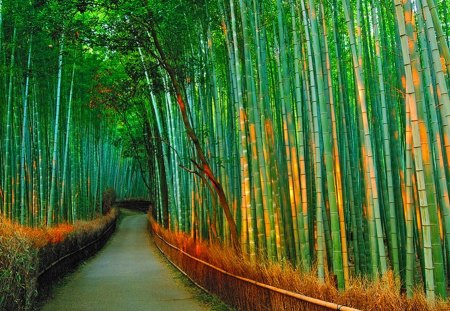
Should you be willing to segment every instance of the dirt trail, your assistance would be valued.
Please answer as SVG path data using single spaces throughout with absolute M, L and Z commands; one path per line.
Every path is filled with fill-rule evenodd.
M 117 231 L 103 249 L 94 257 L 67 278 L 62 286 L 54 290 L 54 297 L 43 306 L 42 311 L 78 311 L 87 310 L 91 311 L 140 310 L 181 310 L 185 311 L 202 310 L 208 310 L 201 303 L 195 300 L 190 292 L 180 281 L 175 278 L 173 273 L 155 252 L 159 252 L 151 242 L 147 232 L 147 220 L 144 214 L 135 214 L 124 218 L 120 224 Z

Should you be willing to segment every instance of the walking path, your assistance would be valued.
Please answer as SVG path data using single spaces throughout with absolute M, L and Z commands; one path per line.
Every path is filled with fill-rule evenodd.
M 148 237 L 146 216 L 141 214 L 124 217 L 117 230 L 111 239 L 99 253 L 67 278 L 64 285 L 54 290 L 54 297 L 43 306 L 43 311 L 100 311 L 131 310 L 135 311 L 144 310 L 181 310 L 185 311 L 208 310 L 201 303 L 195 300 L 185 285 L 175 278 L 173 273 L 156 253 L 158 251 Z

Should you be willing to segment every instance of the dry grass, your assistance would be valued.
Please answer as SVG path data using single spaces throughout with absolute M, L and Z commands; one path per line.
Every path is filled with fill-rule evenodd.
M 78 221 L 73 224 L 62 223 L 50 228 L 44 227 L 33 228 L 20 225 L 5 219 L 0 218 L 0 236 L 8 237 L 9 236 L 19 236 L 31 242 L 34 247 L 38 248 L 42 248 L 50 244 L 58 244 L 64 241 L 69 236 L 82 236 L 86 234 L 91 234 L 103 230 L 106 224 L 107 224 L 117 217 L 118 213 L 118 209 L 110 209 L 104 217 L 98 217 L 89 221 Z
M 22 226 L 0 218 L 0 310 L 33 310 L 37 291 L 37 277 L 39 272 L 61 257 L 79 248 L 100 236 L 105 229 L 116 220 L 119 212 L 117 208 L 112 208 L 105 216 L 99 217 L 91 221 L 78 221 L 74 225 L 66 224 L 60 224 L 51 228 L 31 228 Z
M 116 199 L 116 194 L 114 190 L 115 189 L 110 188 L 105 191 L 104 190 L 103 196 L 102 211 L 103 215 L 106 215 L 110 210 L 112 206 Z
M 14 230 L 18 227 L 0 218 L 0 310 L 28 310 L 32 307 L 33 301 L 36 295 L 35 286 L 36 284 L 34 275 L 37 267 L 36 256 L 37 253 L 28 237 L 21 230 Z
M 170 243 L 190 254 L 230 273 L 283 289 L 319 299 L 363 310 L 387 310 L 391 311 L 420 310 L 450 310 L 450 303 L 441 301 L 432 304 L 427 302 L 425 296 L 421 290 L 417 290 L 413 298 L 408 299 L 400 293 L 400 282 L 394 278 L 393 272 L 389 272 L 376 282 L 361 278 L 353 278 L 345 292 L 339 292 L 335 287 L 332 279 L 327 277 L 324 283 L 320 282 L 316 276 L 316 271 L 304 272 L 296 269 L 287 263 L 281 264 L 260 261 L 256 264 L 251 264 L 247 259 L 237 256 L 233 250 L 214 245 L 209 245 L 194 240 L 190 236 L 180 233 L 174 233 L 163 229 L 152 220 L 152 229 Z M 272 293 L 267 290 L 222 274 L 195 261 L 168 246 L 156 238 L 155 240 L 168 256 L 196 282 L 218 296 L 231 305 L 240 310 L 327 310 L 277 293 Z
M 60 224 L 54 227 L 50 228 L 42 227 L 37 228 L 33 228 L 22 226 L 11 222 L 11 221 L 1 220 L 0 236 L 9 236 L 16 235 L 21 236 L 30 241 L 32 245 L 38 248 L 44 247 L 49 244 L 54 244 L 62 242 L 74 229 L 74 225 L 64 224 Z
M 118 217 L 119 213 L 119 208 L 113 208 L 108 211 L 103 217 L 99 217 L 89 221 L 77 221 L 73 226 L 73 230 L 72 234 L 80 236 L 81 235 L 96 233 L 101 232 L 112 222 Z

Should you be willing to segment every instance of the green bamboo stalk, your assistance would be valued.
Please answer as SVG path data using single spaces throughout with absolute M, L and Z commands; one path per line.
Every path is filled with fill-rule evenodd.
M 372 274 L 375 279 L 378 275 L 377 263 L 379 260 L 381 275 L 387 271 L 387 261 L 380 217 L 379 200 L 379 196 L 377 182 L 377 178 L 375 170 L 375 163 L 372 145 L 373 140 L 369 126 L 366 96 L 366 88 L 364 83 L 361 65 L 362 59 L 357 52 L 358 48 L 356 42 L 353 27 L 353 21 L 350 10 L 348 0 L 343 0 L 344 11 L 346 18 L 348 34 L 350 39 L 351 51 L 355 78 L 357 89 L 357 97 L 358 109 L 360 109 L 360 114 L 358 115 L 359 121 L 362 126 L 363 138 L 363 153 L 366 189 L 368 190 L 369 216 L 373 218 L 375 228 L 371 229 L 371 253 L 373 270 Z M 376 237 L 376 242 L 372 241 Z
M 374 27 L 376 60 L 378 75 L 378 86 L 380 90 L 381 110 L 383 129 L 382 134 L 383 140 L 385 169 L 387 181 L 387 193 L 386 193 L 390 217 L 389 220 L 390 233 L 389 237 L 392 248 L 392 265 L 395 275 L 399 277 L 400 271 L 399 250 L 398 246 L 397 225 L 394 188 L 392 173 L 392 166 L 390 140 L 389 125 L 385 87 L 385 80 L 383 70 L 380 37 L 380 29 L 379 24 L 381 21 L 376 19 L 380 15 L 379 8 L 379 4 L 372 1 L 373 10 L 372 11 L 372 23 Z
M 442 248 L 440 236 L 440 223 L 437 209 L 436 194 L 434 165 L 431 160 L 432 153 L 428 130 L 426 122 L 429 118 L 426 112 L 426 108 L 424 103 L 423 88 L 422 80 L 418 74 L 421 70 L 420 58 L 417 53 L 417 34 L 415 30 L 415 24 L 412 13 L 412 3 L 407 0 L 404 4 L 406 30 L 409 41 L 409 46 L 411 58 L 411 65 L 413 74 L 412 79 L 417 108 L 417 114 L 420 131 L 420 138 L 423 157 L 423 164 L 429 212 L 432 236 L 433 258 L 436 293 L 441 297 L 446 297 L 446 284 Z M 414 134 L 414 120 L 412 117 L 413 129 Z M 413 135 L 413 140 L 416 138 Z
M 252 223 L 251 215 L 250 184 L 250 180 L 248 166 L 248 160 L 246 124 L 246 113 L 244 109 L 242 100 L 243 96 L 241 77 L 241 67 L 239 59 L 239 53 L 236 26 L 236 22 L 234 6 L 234 1 L 230 0 L 231 23 L 232 29 L 232 33 L 233 47 L 235 59 L 236 88 L 237 108 L 239 115 L 239 132 L 241 143 L 239 144 L 241 169 L 241 193 L 242 197 L 241 202 L 242 215 L 243 217 L 242 222 L 243 226 L 241 230 L 241 245 L 243 250 L 247 249 L 247 242 L 249 248 L 248 252 L 252 261 L 256 260 L 256 252 L 253 226 L 247 226 Z
M 348 252 L 346 232 L 346 226 L 343 197 L 343 186 L 340 154 L 335 111 L 334 94 L 332 83 L 332 76 L 329 52 L 328 43 L 328 36 L 325 18 L 325 14 L 322 0 L 320 4 L 321 7 L 323 39 L 324 43 L 325 63 L 325 67 L 324 69 L 327 74 L 327 78 L 329 103 L 329 108 L 331 119 L 332 140 L 333 144 L 332 148 L 336 187 L 336 203 L 338 211 L 340 236 L 342 251 L 343 273 L 345 285 L 346 287 L 349 283 L 349 271 Z
M 314 0 L 309 0 L 310 18 L 312 28 L 312 44 L 315 63 L 315 69 L 314 73 L 316 77 L 318 94 L 318 101 L 320 108 L 321 126 L 322 124 L 321 134 L 323 142 L 323 149 L 325 161 L 327 191 L 331 222 L 331 230 L 333 246 L 333 271 L 337 277 L 339 289 L 344 289 L 345 285 L 343 266 L 343 260 L 342 255 L 343 253 L 340 234 L 339 214 L 337 205 L 335 173 L 335 165 L 333 161 L 332 138 L 329 131 L 330 127 L 328 120 L 328 109 L 325 99 L 325 85 L 324 76 L 321 59 L 317 14 Z M 316 105 L 313 104 L 313 109 L 316 109 Z
M 299 172 L 300 178 L 299 182 L 301 206 L 299 206 L 298 225 L 303 243 L 301 243 L 302 265 L 303 269 L 308 271 L 311 267 L 310 248 L 309 237 L 308 233 L 309 229 L 308 222 L 308 197 L 307 193 L 308 189 L 306 178 L 306 168 L 303 117 L 304 119 L 302 108 L 303 104 L 301 91 L 302 85 L 301 86 L 300 67 L 301 62 L 300 51 L 300 43 L 299 41 L 294 2 L 290 0 L 290 8 L 294 55 L 294 70 L 295 78 L 294 82 L 295 88 L 295 97 L 297 117 L 296 122 L 297 131 L 296 136 L 297 140 L 299 164 Z
M 20 223 L 25 226 L 27 213 L 26 208 L 26 175 L 25 171 L 26 159 L 26 143 L 28 136 L 28 109 L 29 87 L 31 67 L 32 43 L 32 35 L 30 35 L 27 62 L 27 75 L 25 81 L 25 89 L 23 101 L 23 110 L 22 133 L 21 151 L 20 172 L 20 181 L 21 185 L 20 196 Z
M 46 222 L 47 226 L 52 226 L 54 220 L 54 212 L 56 201 L 56 197 L 57 171 L 57 157 L 59 133 L 59 119 L 61 96 L 61 92 L 62 70 L 63 62 L 64 40 L 64 34 L 62 34 L 60 40 L 59 52 L 58 61 L 58 74 L 57 83 L 56 106 L 55 123 L 53 141 L 51 172 L 50 193 L 49 201 L 49 205 L 47 211 L 47 220 Z
M 69 150 L 70 142 L 70 138 L 71 120 L 73 92 L 74 85 L 75 71 L 75 62 L 73 66 L 70 88 L 68 104 L 67 119 L 66 124 L 65 143 L 63 159 L 63 171 L 61 181 L 61 192 L 59 205 L 60 207 L 60 215 L 61 219 L 68 218 L 69 210 L 65 204 L 65 195 L 68 190 L 66 187 L 68 164 Z
M 434 152 L 433 156 L 437 167 L 435 171 L 436 175 L 437 190 L 439 191 L 439 203 L 443 216 L 443 220 L 445 228 L 445 232 L 447 273 L 448 276 L 450 261 L 447 259 L 450 258 L 450 202 L 447 184 L 446 169 L 444 161 L 445 158 L 442 143 L 441 131 L 439 124 L 438 113 L 436 109 L 436 104 L 433 84 L 432 83 L 431 70 L 429 62 L 430 57 L 429 56 L 428 49 L 422 49 L 423 56 L 422 59 L 422 64 L 424 81 L 425 93 L 427 100 L 429 101 L 428 110 L 431 117 L 431 128 L 429 136 L 432 141 L 434 148 Z M 425 30 L 422 15 L 417 13 L 418 28 L 420 31 L 418 35 L 421 46 L 427 47 Z
M 432 21 L 432 14 L 426 0 L 421 0 L 422 8 L 422 13 L 424 17 L 430 51 L 431 51 L 431 58 L 435 76 L 436 92 L 439 104 L 439 111 L 441 112 L 442 126 L 446 158 L 447 163 L 450 163 L 450 101 L 446 79 L 443 70 L 439 52 L 438 44 L 436 39 L 435 28 Z M 448 59 L 446 59 L 447 65 L 448 63 Z M 447 174 L 449 173 L 447 168 Z
M 442 23 L 440 22 L 438 14 L 436 5 L 434 0 L 427 0 L 426 4 L 428 5 L 430 11 L 433 24 L 436 34 L 438 42 L 439 48 L 444 58 L 445 65 L 447 70 L 446 72 L 448 77 L 450 71 L 450 53 L 447 40 L 446 42 L 446 36 L 443 31 L 442 27 Z M 425 2 L 422 2 L 424 5 L 425 7 Z M 427 19 L 430 17 L 428 15 Z
M 240 0 L 241 22 L 243 30 L 245 75 L 246 87 L 246 99 L 247 99 L 249 123 L 249 146 L 251 154 L 250 159 L 252 179 L 251 180 L 253 191 L 254 204 L 252 204 L 252 209 L 255 209 L 256 223 L 256 237 L 258 251 L 262 254 L 266 254 L 267 250 L 266 230 L 264 220 L 264 212 L 262 186 L 265 176 L 264 165 L 264 158 L 259 156 L 262 154 L 262 138 L 260 121 L 260 117 L 256 101 L 255 83 L 253 75 L 253 63 L 251 55 L 250 46 L 249 29 L 251 25 L 249 26 L 247 21 L 248 9 L 246 3 L 242 0 Z
M 412 297 L 414 293 L 414 269 L 416 258 L 414 250 L 414 208 L 412 182 L 412 176 L 413 172 L 412 163 L 412 135 L 409 106 L 406 107 L 407 112 L 406 117 L 406 161 L 405 176 L 406 202 L 405 209 L 406 231 L 406 272 L 405 281 L 407 296 Z M 431 289 L 431 283 L 426 285 Z
M 417 178 L 417 184 L 422 224 L 423 246 L 424 257 L 425 283 L 427 298 L 433 301 L 435 294 L 435 287 L 432 236 L 432 232 L 428 207 L 428 200 L 425 182 L 423 158 L 421 147 L 421 143 L 415 90 L 414 89 L 413 74 L 410 55 L 408 37 L 406 30 L 407 25 L 405 21 L 404 10 L 403 5 L 400 0 L 395 0 L 395 7 L 402 47 L 402 52 L 406 78 L 406 103 L 407 107 L 410 111 L 412 132 L 413 150 L 413 154 Z
M 9 80 L 7 102 L 7 107 L 5 148 L 5 161 L 4 194 L 4 203 L 3 205 L 4 209 L 3 213 L 7 218 L 11 218 L 12 214 L 12 200 L 11 196 L 12 192 L 12 170 L 11 166 L 12 160 L 12 153 L 11 155 L 12 147 L 11 139 L 12 118 L 12 99 L 13 77 L 13 69 L 15 62 L 15 54 L 16 40 L 17 30 L 14 26 L 13 33 L 11 55 L 10 67 Z

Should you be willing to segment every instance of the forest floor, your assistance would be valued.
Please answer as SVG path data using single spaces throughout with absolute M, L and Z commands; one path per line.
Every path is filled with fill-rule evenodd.
M 145 214 L 126 212 L 116 232 L 111 239 L 99 253 L 82 266 L 75 272 L 67 277 L 61 285 L 54 289 L 52 297 L 43 307 L 42 311 L 63 310 L 69 311 L 98 310 L 112 311 L 119 310 L 184 310 L 188 311 L 209 309 L 202 303 L 196 300 L 192 291 L 185 286 L 177 277 L 173 270 L 169 268 L 158 253 L 159 252 L 151 240 L 147 231 L 147 218 Z

